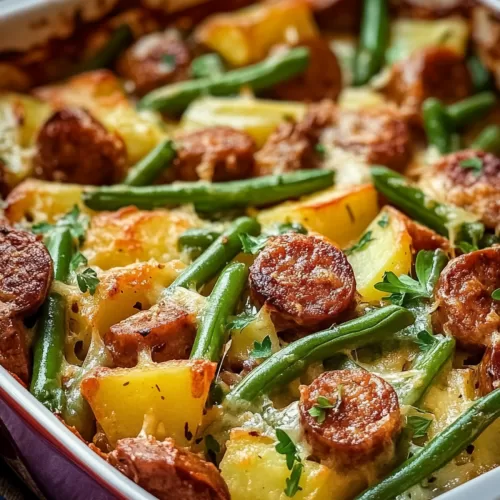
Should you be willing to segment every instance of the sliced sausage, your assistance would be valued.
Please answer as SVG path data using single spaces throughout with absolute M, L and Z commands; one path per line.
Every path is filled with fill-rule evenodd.
M 5 226 L 0 226 L 0 315 L 9 316 L 20 314 L 27 315 L 35 312 L 44 301 L 52 281 L 53 271 L 52 260 L 44 244 L 29 232 L 15 229 Z
M 328 42 L 320 37 L 318 37 L 302 42 L 298 45 L 308 48 L 309 52 L 309 63 L 307 68 L 302 74 L 275 86 L 272 92 L 272 97 L 284 100 L 313 102 L 328 99 L 336 100 L 339 95 L 342 88 L 342 76 L 340 67 L 336 57 L 330 48 Z
M 137 93 L 142 95 L 160 86 L 188 79 L 191 60 L 190 50 L 177 31 L 171 29 L 164 32 L 152 33 L 142 37 L 126 50 L 118 60 L 116 68 L 119 75 L 133 82 Z
M 315 328 L 332 324 L 344 312 L 348 311 L 354 302 L 356 284 L 353 270 L 344 253 L 324 238 L 296 233 L 289 233 L 271 238 L 251 266 L 249 279 L 252 297 L 257 303 L 266 305 L 271 310 L 272 318 L 278 329 L 284 330 L 298 326 L 309 328 Z
M 450 261 L 441 274 L 437 284 L 436 293 L 436 299 L 438 306 L 432 317 L 434 327 L 437 331 L 453 335 L 462 346 L 470 348 L 481 348 L 492 345 L 492 336 L 494 332 L 500 331 L 500 301 L 494 300 L 491 296 L 492 292 L 500 287 L 500 247 L 493 247 L 462 255 Z
M 228 489 L 222 477 L 214 465 L 202 459 L 193 453 L 176 446 L 173 440 L 168 438 L 161 442 L 152 437 L 146 438 L 130 438 L 119 440 L 115 450 L 109 454 L 108 461 L 121 472 L 160 500 L 230 500 L 230 495 Z
M 493 229 L 500 228 L 500 158 L 492 154 L 479 151 L 465 150 L 447 155 L 425 172 L 420 181 L 421 187 L 431 195 L 441 200 L 461 207 L 478 215 L 486 226 Z M 476 163 L 472 169 L 470 164 L 471 160 Z
M 127 162 L 126 148 L 122 139 L 115 134 L 108 132 L 101 123 L 84 110 L 79 108 L 66 108 L 55 112 L 43 125 L 37 137 L 34 161 L 35 173 L 37 177 L 52 181 L 82 184 L 99 185 L 112 184 L 120 181 L 126 172 Z
M 421 109 L 423 101 L 429 97 L 435 97 L 447 104 L 466 98 L 472 92 L 472 83 L 470 75 L 463 57 L 455 51 L 446 47 L 430 47 L 419 50 L 407 59 L 397 63 L 392 67 L 390 78 L 384 90 L 390 100 L 395 101 L 403 115 L 416 124 L 422 124 Z
M 345 466 L 371 461 L 385 451 L 393 452 L 393 442 L 401 427 L 401 419 L 398 398 L 392 386 L 378 376 L 362 370 L 341 370 L 322 373 L 308 386 L 301 386 L 299 407 L 301 423 L 307 440 L 312 447 L 314 456 L 326 459 L 331 458 Z M 325 397 L 335 408 L 325 410 L 324 421 L 310 414 L 310 410 L 318 403 L 318 397 Z
M 491 346 L 487 348 L 479 365 L 479 387 L 481 395 L 485 395 L 497 388 L 500 387 L 500 343 L 494 341 Z
M 188 181 L 194 181 L 199 179 L 218 182 L 239 179 L 250 176 L 253 168 L 253 155 L 255 151 L 255 144 L 253 140 L 247 133 L 229 127 L 219 126 L 182 134 L 177 139 L 177 156 L 173 163 L 177 179 Z
M 30 368 L 30 361 L 25 329 L 22 320 L 14 317 L 0 317 L 0 366 L 2 366 L 7 370 L 19 377 L 23 382 L 27 384 L 29 380 Z
M 152 357 L 154 361 L 159 362 L 177 359 L 188 359 L 195 338 L 197 326 L 196 315 L 194 311 L 189 311 L 178 305 L 172 300 L 167 299 L 152 307 L 148 310 L 142 311 L 112 326 L 105 336 L 105 343 L 111 353 L 116 365 L 122 367 L 132 367 L 136 365 L 138 360 L 138 353 L 142 348 L 147 347 L 152 350 Z

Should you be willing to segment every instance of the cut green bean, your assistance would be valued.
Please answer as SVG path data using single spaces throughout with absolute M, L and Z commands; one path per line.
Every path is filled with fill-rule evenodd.
M 219 237 L 221 233 L 219 232 L 207 229 L 193 228 L 195 229 L 189 229 L 184 232 L 180 236 L 178 240 L 178 248 L 181 250 L 188 249 L 205 250 Z
M 123 24 L 118 27 L 114 30 L 106 44 L 91 58 L 78 64 L 71 73 L 74 74 L 105 68 L 110 66 L 125 48 L 132 43 L 134 36 L 130 26 Z
M 193 359 L 203 359 L 215 362 L 219 361 L 223 345 L 226 339 L 226 327 L 229 315 L 233 315 L 237 304 L 241 297 L 248 275 L 248 269 L 246 265 L 242 263 L 232 263 L 225 268 L 218 279 L 207 301 L 204 312 L 200 321 L 190 358 Z
M 475 139 L 471 145 L 471 149 L 476 149 L 495 154 L 500 154 L 500 125 L 490 125 L 485 128 Z
M 140 100 L 138 106 L 142 109 L 151 109 L 173 113 L 182 112 L 194 99 L 207 94 L 218 96 L 226 96 L 238 93 L 242 87 L 247 87 L 256 92 L 269 88 L 292 77 L 305 71 L 309 63 L 309 50 L 304 47 L 296 47 L 284 53 L 278 54 L 256 64 L 227 72 L 221 75 L 171 84 L 152 91 Z
M 492 89 L 494 84 L 493 83 L 493 79 L 491 74 L 485 66 L 477 55 L 471 55 L 467 60 L 467 66 L 472 79 L 473 85 L 476 92 L 480 92 Z
M 171 290 L 176 287 L 191 288 L 198 288 L 210 280 L 241 251 L 242 244 L 240 238 L 240 234 L 246 233 L 256 236 L 260 231 L 260 225 L 255 219 L 247 217 L 242 217 L 235 220 L 210 246 L 207 250 L 184 270 L 170 286 L 167 290 Z
M 353 81 L 354 85 L 358 86 L 366 84 L 374 75 L 378 73 L 383 64 L 385 51 L 389 38 L 389 21 L 388 4 L 387 0 L 364 0 L 361 28 L 359 42 L 354 60 L 353 77 Z
M 459 128 L 473 123 L 478 119 L 485 115 L 496 103 L 496 95 L 492 92 L 483 92 L 448 106 L 446 109 L 446 113 L 455 128 Z
M 289 382 L 301 374 L 311 362 L 324 360 L 345 349 L 353 349 L 361 346 L 379 342 L 388 338 L 395 333 L 411 324 L 414 320 L 413 314 L 408 309 L 393 305 L 372 311 L 361 317 L 324 331 L 307 336 L 290 344 L 267 359 L 260 365 L 250 372 L 241 382 L 232 389 L 228 396 L 229 400 L 236 402 L 240 400 L 252 401 L 260 395 L 270 392 L 274 388 Z
M 449 120 L 444 106 L 437 98 L 429 98 L 424 101 L 422 108 L 424 127 L 429 144 L 435 146 L 441 154 L 445 154 L 451 151 L 452 143 L 452 136 L 448 121 Z
M 37 328 L 37 333 L 34 345 L 34 352 L 33 375 L 30 388 L 31 393 L 50 410 L 54 412 L 60 412 L 62 407 L 64 395 L 62 385 L 61 374 L 64 358 L 64 350 L 66 331 L 66 303 L 63 296 L 55 292 L 50 292 L 42 308 L 42 313 Z M 54 280 L 65 282 L 68 278 L 70 263 L 73 252 L 73 240 L 69 229 L 55 230 L 48 239 L 47 246 L 54 263 Z
M 443 431 L 434 438 L 412 457 L 408 459 L 378 484 L 369 488 L 355 499 L 357 500 L 387 500 L 405 492 L 410 487 L 424 480 L 436 471 L 444 466 L 480 436 L 482 432 L 500 416 L 500 388 L 474 402 L 474 404 Z
M 129 186 L 147 186 L 153 183 L 165 169 L 169 167 L 175 157 L 176 153 L 173 142 L 169 140 L 165 140 L 157 146 L 147 155 L 134 166 L 129 171 L 125 179 L 122 184 Z
M 147 209 L 193 203 L 197 211 L 208 213 L 237 208 L 244 208 L 250 206 L 263 206 L 312 193 L 332 186 L 334 181 L 334 174 L 331 170 L 311 169 L 282 174 L 267 176 L 242 180 L 217 183 L 197 182 L 178 182 L 173 184 L 142 187 L 114 186 L 89 189 L 83 194 L 84 203 L 94 210 L 116 210 L 122 207 L 134 205 L 142 209 Z

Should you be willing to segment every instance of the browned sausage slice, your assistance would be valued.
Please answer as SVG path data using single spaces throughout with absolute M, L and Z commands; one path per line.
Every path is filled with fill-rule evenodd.
M 478 377 L 479 379 L 479 388 L 482 395 L 485 395 L 492 391 L 500 386 L 500 343 L 494 342 L 491 346 L 487 348 L 479 365 Z
M 253 299 L 260 304 L 265 304 L 272 312 L 273 321 L 279 329 L 291 328 L 297 325 L 308 328 L 312 328 L 329 325 L 338 319 L 341 314 L 353 305 L 356 285 L 352 268 L 343 252 L 323 238 L 295 233 L 290 233 L 271 238 L 250 268 L 249 280 Z
M 308 386 L 301 386 L 299 407 L 301 422 L 308 442 L 313 448 L 314 455 L 320 458 L 332 458 L 344 465 L 355 464 L 370 461 L 385 451 L 391 451 L 393 442 L 401 427 L 401 415 L 397 396 L 392 386 L 378 376 L 362 370 L 342 370 L 323 373 Z M 334 407 L 325 411 L 324 421 L 310 414 L 310 410 L 318 403 L 318 397 L 325 397 Z
M 197 455 L 176 446 L 172 439 L 167 439 L 161 442 L 152 437 L 147 438 L 130 438 L 119 440 L 115 450 L 109 454 L 108 460 L 117 469 L 156 497 L 161 500 L 230 500 L 230 495 L 228 489 L 222 477 L 214 465 L 202 459 Z
M 463 99 L 472 93 L 472 83 L 470 75 L 463 57 L 455 51 L 446 47 L 429 47 L 416 52 L 409 58 L 395 64 L 392 68 L 390 78 L 385 89 L 388 97 L 399 105 L 401 112 L 413 122 L 421 125 L 421 107 L 424 100 L 429 97 L 435 97 L 447 104 Z
M 328 42 L 321 38 L 317 37 L 300 43 L 299 45 L 308 48 L 310 57 L 308 66 L 305 72 L 298 76 L 275 86 L 272 92 L 273 97 L 284 100 L 313 102 L 328 99 L 336 100 L 342 88 L 342 76 L 340 67 L 336 57 L 330 48 Z
M 122 367 L 131 367 L 137 364 L 139 350 L 144 347 L 152 348 L 152 359 L 157 362 L 178 359 L 188 359 L 196 333 L 197 326 L 196 315 L 194 311 L 188 311 L 171 300 L 165 300 L 147 310 L 139 312 L 132 316 L 112 326 L 105 336 L 105 343 L 112 355 L 116 365 Z
M 6 226 L 0 226 L 0 312 L 2 316 L 21 314 L 26 315 L 35 312 L 41 305 L 45 299 L 52 281 L 53 269 L 52 260 L 44 244 L 32 234 L 28 232 L 11 228 Z
M 465 254 L 450 261 L 441 274 L 437 284 L 436 297 L 438 307 L 433 316 L 433 325 L 437 331 L 453 335 L 462 346 L 476 348 L 481 348 L 492 345 L 492 335 L 500 330 L 500 301 L 494 300 L 491 296 L 492 292 L 500 287 L 500 247 L 493 247 Z
M 188 79 L 191 60 L 190 51 L 176 30 L 168 30 L 164 32 L 152 33 L 142 37 L 123 53 L 117 64 L 117 73 L 121 76 L 132 81 L 138 94 L 142 95 L 160 86 Z
M 500 228 L 500 158 L 492 154 L 479 151 L 466 150 L 446 155 L 424 174 L 420 181 L 421 187 L 430 195 L 449 203 L 459 206 L 478 215 L 486 226 L 493 229 Z M 477 168 L 472 168 L 466 164 L 472 160 Z
M 177 157 L 174 162 L 176 177 L 181 180 L 194 181 L 199 179 L 218 182 L 239 179 L 250 176 L 253 168 L 253 155 L 255 151 L 255 144 L 253 140 L 247 133 L 228 127 L 219 126 L 182 134 L 177 137 Z
M 28 383 L 30 370 L 30 361 L 25 330 L 23 323 L 21 319 L 5 317 L 0 319 L 0 365 L 20 378 L 23 382 Z
M 36 151 L 34 159 L 35 173 L 38 177 L 52 181 L 82 184 L 99 185 L 111 184 L 119 181 L 125 174 L 127 163 L 127 155 L 125 145 L 122 139 L 115 134 L 108 132 L 101 123 L 84 110 L 79 108 L 66 108 L 55 112 L 44 124 L 39 132 L 36 142 Z

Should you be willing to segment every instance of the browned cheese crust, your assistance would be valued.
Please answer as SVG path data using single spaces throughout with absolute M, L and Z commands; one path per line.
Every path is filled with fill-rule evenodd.
M 174 167 L 176 178 L 186 181 L 195 181 L 199 179 L 216 182 L 240 179 L 251 176 L 253 166 L 253 155 L 255 151 L 255 144 L 252 138 L 245 132 L 222 126 L 219 126 L 182 134 L 177 137 L 177 156 L 174 162 Z
M 105 343 L 111 353 L 116 365 L 122 367 L 131 367 L 136 365 L 138 360 L 138 353 L 142 348 L 147 347 L 152 350 L 152 357 L 154 361 L 159 362 L 177 359 L 188 359 L 196 333 L 197 324 L 195 312 L 189 312 L 179 306 L 173 301 L 165 300 L 145 311 L 140 312 L 112 326 L 105 336 Z
M 119 75 L 133 82 L 137 93 L 142 95 L 161 86 L 188 79 L 191 60 L 190 50 L 175 30 L 168 30 L 163 32 L 152 33 L 141 38 L 125 51 L 118 61 L 116 68 Z
M 481 348 L 492 345 L 492 335 L 500 329 L 500 301 L 494 300 L 491 296 L 492 292 L 500 287 L 500 247 L 493 247 L 465 254 L 450 261 L 441 274 L 437 284 L 436 295 L 438 306 L 433 315 L 433 324 L 436 331 L 453 335 L 462 346 L 470 348 Z
M 100 185 L 112 184 L 121 180 L 125 176 L 127 165 L 127 154 L 124 142 L 118 135 L 108 132 L 101 123 L 84 110 L 79 108 L 66 108 L 55 112 L 44 124 L 40 130 L 36 142 L 36 151 L 34 159 L 35 175 L 40 178 L 52 181 L 81 184 Z
M 308 386 L 300 386 L 300 417 L 307 441 L 312 446 L 314 456 L 325 459 L 333 458 L 341 464 L 346 466 L 368 462 L 393 446 L 393 442 L 401 427 L 401 419 L 398 398 L 392 386 L 378 376 L 362 370 L 342 370 L 323 373 Z M 321 423 L 309 413 L 321 395 L 333 403 L 334 408 L 326 410 L 325 420 Z
M 393 65 L 389 82 L 384 90 L 388 97 L 398 105 L 402 113 L 413 123 L 422 124 L 421 107 L 424 100 L 430 97 L 435 97 L 447 104 L 466 98 L 472 92 L 472 82 L 464 58 L 453 50 L 445 47 L 429 47 L 416 52 L 409 58 Z
M 309 49 L 309 63 L 305 72 L 298 76 L 275 86 L 272 91 L 272 97 L 283 100 L 313 102 L 328 99 L 336 100 L 342 89 L 342 76 L 340 67 L 336 57 L 330 48 L 327 41 L 319 37 L 304 41 L 298 45 Z
M 325 239 L 317 236 L 308 236 L 296 233 L 290 233 L 271 238 L 256 259 L 250 269 L 249 279 L 252 297 L 258 304 L 265 304 L 271 310 L 274 323 L 281 330 L 298 326 L 312 328 L 330 325 L 352 306 L 354 302 L 356 284 L 352 268 L 343 252 Z
M 222 477 L 214 465 L 202 459 L 197 455 L 176 446 L 171 438 L 161 442 L 152 437 L 148 438 L 130 438 L 119 440 L 115 450 L 109 454 L 108 460 L 117 469 L 160 500 L 229 500 L 230 494 Z
M 500 158 L 492 154 L 478 151 L 464 150 L 445 156 L 437 163 L 421 178 L 420 183 L 423 189 L 431 195 L 436 196 L 443 201 L 459 206 L 478 215 L 486 226 L 493 229 L 500 228 Z M 480 162 L 481 167 L 479 171 L 462 165 L 464 161 L 477 158 Z

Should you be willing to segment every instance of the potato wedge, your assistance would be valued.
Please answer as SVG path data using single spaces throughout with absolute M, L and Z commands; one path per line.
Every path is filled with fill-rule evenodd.
M 304 104 L 300 103 L 282 101 L 282 102 L 244 97 L 232 97 L 226 98 L 204 97 L 193 102 L 187 109 L 183 115 L 181 125 L 185 130 L 193 130 L 213 126 L 227 126 L 246 132 L 253 137 L 258 147 L 262 146 L 270 135 L 279 124 L 289 118 L 299 120 L 304 116 L 306 108 Z
M 255 436 L 245 431 L 236 429 L 231 432 L 230 440 L 226 444 L 227 450 L 220 465 L 222 475 L 227 484 L 233 500 L 284 500 L 288 498 L 284 492 L 286 480 L 290 475 L 284 456 L 277 453 L 275 449 L 275 443 L 269 438 L 262 436 Z M 321 500 L 332 498 L 332 491 L 336 491 L 334 499 L 339 500 L 350 498 L 356 493 L 359 484 L 356 477 L 348 473 L 342 475 L 316 462 L 305 460 L 299 484 L 302 489 L 293 496 L 294 500 Z
M 216 51 L 230 63 L 237 66 L 244 66 L 260 60 L 266 56 L 273 45 L 287 41 L 298 42 L 318 35 L 318 30 L 309 7 L 305 0 L 280 0 L 276 2 L 263 2 L 234 12 L 210 16 L 197 30 L 195 34 L 198 41 Z
M 360 236 L 365 229 L 376 216 L 378 211 L 377 194 L 375 188 L 369 184 L 340 189 L 335 187 L 304 198 L 296 202 L 286 202 L 269 209 L 263 210 L 258 214 L 258 219 L 264 226 L 276 223 L 295 222 L 301 223 L 310 230 L 320 233 L 342 247 Z
M 119 369 L 99 368 L 84 379 L 81 388 L 83 395 L 90 405 L 98 422 L 113 446 L 119 438 L 135 437 L 143 430 L 161 440 L 171 436 L 181 446 L 188 445 L 193 438 L 201 422 L 208 392 L 216 370 L 216 363 L 200 360 L 181 360 L 153 364 L 141 365 L 127 369 Z
M 362 248 L 352 253 L 347 257 L 353 268 L 357 285 L 357 290 L 364 301 L 371 302 L 377 301 L 388 294 L 374 289 L 375 284 L 382 281 L 384 273 L 391 271 L 398 276 L 409 273 L 412 264 L 411 237 L 408 232 L 403 218 L 396 215 L 398 214 L 384 208 L 367 229 L 365 234 L 370 232 L 372 240 Z

